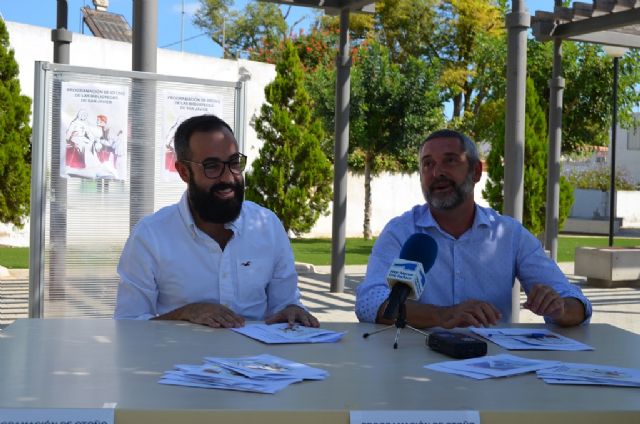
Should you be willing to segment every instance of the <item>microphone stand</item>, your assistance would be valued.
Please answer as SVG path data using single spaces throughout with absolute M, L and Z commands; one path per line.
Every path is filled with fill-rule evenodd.
M 367 338 L 372 335 L 388 330 L 395 327 L 396 331 L 393 348 L 396 349 L 398 348 L 398 342 L 400 333 L 402 329 L 406 327 L 427 337 L 429 336 L 429 334 L 412 326 L 407 323 L 406 318 L 406 305 L 404 301 L 399 304 L 398 315 L 395 320 L 394 324 L 372 332 L 368 332 L 363 334 L 363 338 Z

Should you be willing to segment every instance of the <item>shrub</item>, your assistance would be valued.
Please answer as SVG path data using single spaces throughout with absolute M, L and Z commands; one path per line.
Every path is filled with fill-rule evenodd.
M 567 178 L 569 182 L 574 188 L 583 189 L 594 189 L 604 191 L 608 191 L 610 187 L 610 167 L 604 165 L 586 170 L 575 170 L 567 174 Z M 626 170 L 619 168 L 616 172 L 616 190 L 635 190 L 640 189 L 640 184 L 636 183 L 628 174 Z

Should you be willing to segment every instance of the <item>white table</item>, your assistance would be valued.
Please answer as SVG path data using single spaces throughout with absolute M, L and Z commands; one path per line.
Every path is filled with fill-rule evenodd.
M 640 423 L 640 388 L 548 385 L 533 374 L 479 381 L 424 369 L 423 365 L 450 359 L 426 348 L 423 337 L 407 329 L 402 331 L 398 351 L 392 348 L 394 331 L 388 331 L 363 340 L 362 333 L 378 327 L 369 324 L 329 323 L 323 327 L 349 332 L 341 342 L 332 344 L 266 345 L 227 330 L 215 330 L 187 323 L 151 321 L 118 321 L 95 319 L 21 319 L 0 332 L 0 408 L 100 408 L 106 403 L 116 403 L 116 424 L 153 423 L 261 423 L 348 424 L 350 410 L 478 410 L 484 423 Z M 330 376 L 325 380 L 295 384 L 274 395 L 191 388 L 157 384 L 159 377 L 177 363 L 200 363 L 205 356 L 241 356 L 268 353 L 329 370 Z M 640 336 L 605 324 L 593 324 L 585 327 L 552 330 L 594 346 L 597 350 L 589 352 L 511 352 L 525 357 L 591 363 L 640 368 Z M 506 351 L 490 343 L 488 355 Z

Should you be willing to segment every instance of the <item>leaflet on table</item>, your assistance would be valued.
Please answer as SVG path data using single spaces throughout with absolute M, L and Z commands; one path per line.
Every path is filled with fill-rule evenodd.
M 576 351 L 593 350 L 593 347 L 553 332 L 547 329 L 498 328 L 471 328 L 472 332 L 508 350 L 546 350 L 569 351 Z
M 339 341 L 345 333 L 303 326 L 298 324 L 291 326 L 287 323 L 271 324 L 249 324 L 243 327 L 237 328 L 232 328 L 233 331 L 268 344 L 289 343 L 327 343 Z
M 163 384 L 178 385 L 206 388 L 214 388 L 265 393 L 275 393 L 291 384 L 307 380 L 320 380 L 329 376 L 327 371 L 311 367 L 271 355 L 264 354 L 252 357 L 228 358 L 207 357 L 204 364 L 198 365 L 181 364 L 175 365 L 174 369 L 166 372 L 159 382 Z
M 526 373 L 560 365 L 560 361 L 538 360 L 523 358 L 508 354 L 500 354 L 493 356 L 487 356 L 462 360 L 449 361 L 433 364 L 425 365 L 424 368 L 469 377 L 476 379 L 482 379 L 509 376 Z
M 602 385 L 621 386 L 640 387 L 640 370 L 636 369 L 618 367 L 583 363 L 566 363 L 562 362 L 559 366 L 537 371 L 537 376 L 546 382 L 552 384 Z

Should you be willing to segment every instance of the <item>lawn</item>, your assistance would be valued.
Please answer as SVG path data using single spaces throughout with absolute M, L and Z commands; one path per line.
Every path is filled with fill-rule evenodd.
M 296 261 L 318 265 L 329 265 L 331 261 L 331 239 L 295 239 L 291 242 Z M 558 262 L 572 262 L 574 258 L 575 248 L 580 246 L 601 247 L 608 245 L 608 237 L 560 236 L 558 242 Z M 346 243 L 346 265 L 353 265 L 366 264 L 373 245 L 374 240 L 365 240 L 361 238 L 347 238 Z M 10 269 L 17 268 L 28 268 L 29 258 L 29 248 L 20 248 L 0 247 L 0 265 Z M 627 247 L 636 246 L 640 247 L 640 238 L 616 238 L 614 245 Z

